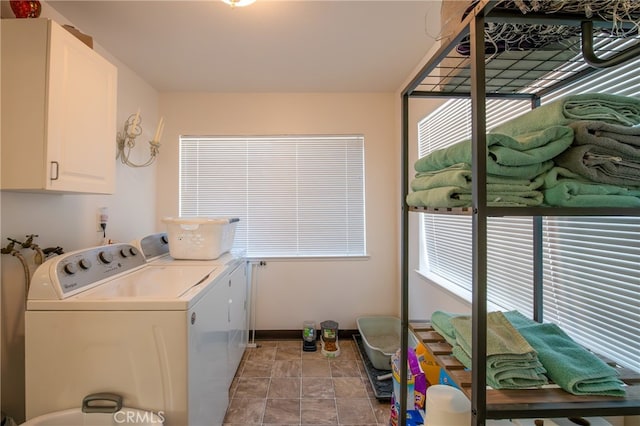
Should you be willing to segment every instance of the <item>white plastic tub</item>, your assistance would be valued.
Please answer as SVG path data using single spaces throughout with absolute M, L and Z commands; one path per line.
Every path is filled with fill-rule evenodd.
M 85 413 L 79 408 L 64 410 L 51 413 L 36 417 L 20 425 L 22 426 L 116 426 L 125 425 L 148 426 L 162 426 L 165 420 L 160 416 L 151 412 L 123 407 L 121 410 L 115 413 Z
M 169 243 L 169 253 L 174 259 L 197 260 L 211 260 L 216 259 L 232 248 L 235 236 L 236 227 L 239 219 L 235 218 L 213 218 L 209 217 L 177 218 L 167 217 L 162 220 L 166 224 Z
M 115 426 L 125 424 L 130 424 L 140 426 L 163 426 L 164 418 L 162 412 L 156 413 L 133 408 L 123 407 L 123 399 L 121 395 L 107 392 L 100 392 L 85 396 L 82 401 L 81 408 L 74 408 L 45 414 L 32 418 L 20 426 Z
M 356 319 L 358 329 L 363 341 L 365 351 L 374 368 L 381 370 L 391 370 L 391 356 L 400 348 L 401 326 L 400 319 L 392 316 L 363 316 Z M 415 348 L 417 345 L 417 340 L 413 334 L 409 331 L 409 346 Z

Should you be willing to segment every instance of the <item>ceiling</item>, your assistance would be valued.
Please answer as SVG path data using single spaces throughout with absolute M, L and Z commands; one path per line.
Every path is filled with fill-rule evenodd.
M 48 4 L 80 30 L 93 37 L 94 41 L 134 71 L 158 91 L 257 92 L 390 92 L 401 88 L 432 46 L 439 32 L 440 0 L 373 0 L 258 0 L 251 6 L 232 8 L 219 0 L 109 1 L 49 0 Z

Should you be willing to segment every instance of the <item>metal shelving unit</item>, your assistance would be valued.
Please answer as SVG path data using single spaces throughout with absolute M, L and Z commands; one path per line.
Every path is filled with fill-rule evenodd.
M 486 388 L 487 238 L 487 218 L 493 216 L 534 216 L 534 233 L 541 233 L 541 216 L 619 216 L 640 215 L 640 209 L 535 207 L 531 208 L 488 207 L 486 197 L 486 142 L 485 99 L 494 97 L 530 100 L 532 107 L 538 106 L 542 96 L 572 82 L 582 79 L 602 68 L 617 65 L 640 55 L 640 44 L 638 36 L 619 38 L 593 33 L 593 27 L 603 26 L 604 21 L 588 20 L 581 16 L 558 13 L 546 14 L 529 13 L 525 15 L 515 10 L 502 9 L 501 2 L 493 0 L 480 0 L 460 24 L 449 41 L 442 46 L 415 76 L 402 93 L 402 212 L 401 247 L 402 253 L 401 296 L 401 359 L 407 359 L 409 322 L 408 313 L 408 222 L 410 212 L 440 214 L 463 214 L 472 216 L 473 238 L 473 298 L 472 302 L 473 344 L 471 384 L 472 425 L 484 426 L 487 419 L 524 418 L 544 416 L 557 417 L 600 415 L 640 415 L 640 392 L 631 392 L 628 397 L 616 400 L 573 402 L 548 400 L 543 403 L 529 403 L 526 398 L 515 398 L 513 403 L 495 402 L 488 400 Z M 472 206 L 468 208 L 444 209 L 415 208 L 407 206 L 405 200 L 409 190 L 409 98 L 472 98 Z M 562 25 L 576 28 L 576 35 L 563 42 L 563 50 L 540 50 L 506 51 L 487 58 L 485 54 L 485 22 L 506 22 L 527 25 Z M 542 276 L 541 267 L 534 266 L 534 319 L 542 319 Z M 406 363 L 401 363 L 401 386 L 399 424 L 406 423 Z M 457 53 L 455 48 L 462 42 L 467 43 L 471 53 L 467 56 Z M 534 249 L 541 244 L 541 237 L 533 235 Z

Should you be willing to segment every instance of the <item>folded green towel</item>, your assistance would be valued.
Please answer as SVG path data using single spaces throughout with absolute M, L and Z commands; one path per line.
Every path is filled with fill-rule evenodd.
M 531 346 L 507 319 L 501 311 L 487 313 L 487 343 L 486 354 L 488 357 L 496 355 L 506 355 L 511 356 L 518 355 L 523 356 L 527 359 L 531 359 L 535 352 Z M 471 354 L 472 324 L 472 320 L 470 316 L 459 316 L 451 318 L 451 323 L 455 331 L 456 341 L 467 353 Z
M 430 320 L 431 324 L 435 331 L 439 333 L 450 345 L 456 345 L 455 329 L 451 323 L 451 319 L 458 316 L 462 315 L 464 314 L 459 314 L 453 313 L 437 310 L 432 313 Z
M 514 206 L 525 207 L 538 206 L 542 204 L 544 197 L 542 192 L 538 191 L 523 191 L 514 193 L 504 192 L 487 192 L 487 205 L 493 207 L 505 207 Z M 472 196 L 470 192 L 468 193 L 458 193 L 458 199 L 466 204 L 466 206 L 470 206 L 472 202 Z
M 411 192 L 406 196 L 406 201 L 409 206 L 416 207 L 445 208 L 468 207 L 470 203 L 464 200 L 460 200 L 458 195 L 460 190 L 458 187 L 441 187 L 431 189 Z
M 576 120 L 595 120 L 602 121 L 613 124 L 619 124 L 627 126 L 634 126 L 640 124 L 640 99 L 620 95 L 604 94 L 584 94 L 568 96 L 564 101 L 563 110 L 565 118 Z
M 489 133 L 500 133 L 514 136 L 533 132 L 553 126 L 564 125 L 580 120 L 594 120 L 626 126 L 635 126 L 640 124 L 640 99 L 618 95 L 595 93 L 571 95 L 539 107 L 506 122 L 492 129 Z
M 563 331 L 556 324 L 545 323 L 524 327 L 517 329 L 536 350 L 539 358 L 547 370 L 548 377 L 566 391 L 578 395 L 596 395 L 625 396 L 624 383 L 617 378 L 618 374 L 614 368 L 607 365 L 597 357 L 576 343 Z
M 522 388 L 539 387 L 548 383 L 544 368 L 538 359 L 535 351 L 506 318 L 502 312 L 490 312 L 487 316 L 487 346 L 486 351 L 487 373 L 487 383 L 496 389 L 511 388 Z M 471 316 L 458 316 L 450 319 L 451 323 L 454 328 L 456 339 L 456 345 L 453 349 L 453 354 L 466 366 L 470 369 L 472 349 L 471 341 L 472 337 Z
M 525 316 L 517 310 L 513 310 L 511 311 L 507 311 L 503 312 L 505 317 L 516 329 L 520 329 L 522 327 L 534 325 L 539 324 L 539 323 Z
M 541 163 L 541 162 L 552 159 L 563 151 L 570 145 L 573 140 L 574 136 L 573 130 L 567 126 L 553 126 L 547 128 L 513 137 L 497 133 L 487 134 L 489 155 L 496 163 L 507 166 L 521 166 Z
M 561 167 L 554 167 L 545 175 L 543 192 L 545 204 L 552 206 L 581 207 L 640 207 L 640 187 L 625 187 L 592 182 L 569 170 Z
M 616 148 L 627 156 L 635 158 L 640 158 L 640 127 L 631 127 L 615 124 L 611 124 L 601 121 L 593 121 L 585 120 L 574 122 L 568 125 L 574 130 L 574 144 L 588 144 Z
M 427 172 L 417 173 L 410 185 L 413 191 L 427 190 L 442 187 L 450 186 L 469 189 L 472 189 L 472 171 L 470 165 L 465 163 L 459 163 L 441 170 Z M 505 193 L 512 193 L 537 190 L 542 186 L 544 179 L 544 174 L 531 179 L 494 175 L 489 174 L 486 178 L 487 186 L 486 184 L 487 192 Z
M 509 366 L 500 369 L 495 367 L 487 369 L 487 384 L 496 389 L 511 389 L 538 388 L 548 384 L 549 382 L 545 374 L 546 370 L 538 359 L 526 365 L 518 365 L 516 362 Z
M 487 173 L 494 175 L 532 179 L 550 169 L 553 165 L 551 160 L 569 147 L 573 139 L 573 130 L 565 126 L 558 126 L 515 137 L 499 134 L 487 134 Z M 414 167 L 417 173 L 442 170 L 460 163 L 471 163 L 472 149 L 472 144 L 470 140 L 465 140 L 443 149 L 437 150 L 416 161 Z
M 427 190 L 413 191 L 406 196 L 407 205 L 415 207 L 447 208 L 466 207 L 471 206 L 472 202 L 471 190 L 466 188 L 452 187 L 440 187 Z M 543 203 L 543 193 L 540 191 L 521 191 L 512 193 L 506 192 L 487 192 L 487 205 L 494 207 L 514 207 L 537 206 Z
M 471 166 L 465 163 L 459 163 L 440 170 L 417 173 L 410 186 L 413 192 L 408 195 L 406 200 L 408 205 L 416 207 L 449 208 L 458 207 L 469 207 L 472 203 L 472 175 Z M 487 205 L 507 207 L 520 206 L 537 206 L 543 203 L 543 193 L 537 190 L 544 182 L 544 173 L 532 179 L 492 175 L 487 175 Z
M 551 323 L 545 323 L 541 324 L 527 318 L 516 310 L 503 313 L 509 321 L 535 349 L 541 362 L 547 370 L 547 376 L 567 392 L 578 395 L 596 395 L 625 396 L 624 383 L 618 379 L 618 372 L 576 342 L 556 325 Z
M 600 183 L 623 186 L 640 186 L 640 157 L 636 158 L 631 158 L 614 148 L 608 148 L 596 145 L 576 145 L 570 147 L 555 159 L 557 165 L 568 169 L 584 177 L 593 182 Z
M 537 388 L 548 384 L 548 380 L 544 374 L 546 371 L 540 362 L 536 359 L 531 361 L 510 361 L 499 367 L 487 365 L 487 384 L 495 389 L 516 389 Z M 471 362 L 471 358 L 460 346 L 454 345 L 451 353 L 468 369 L 472 367 Z

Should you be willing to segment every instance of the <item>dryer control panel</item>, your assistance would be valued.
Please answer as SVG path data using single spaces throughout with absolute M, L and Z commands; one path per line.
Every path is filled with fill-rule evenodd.
M 147 235 L 139 241 L 139 246 L 144 256 L 147 260 L 151 260 L 168 254 L 169 252 L 169 242 L 168 238 L 167 233 L 157 233 L 155 234 Z
M 34 274 L 29 293 L 29 299 L 63 299 L 72 295 L 91 288 L 105 280 L 136 269 L 145 265 L 146 261 L 137 248 L 130 244 L 123 243 L 96 247 L 67 253 L 50 259 L 41 265 Z

